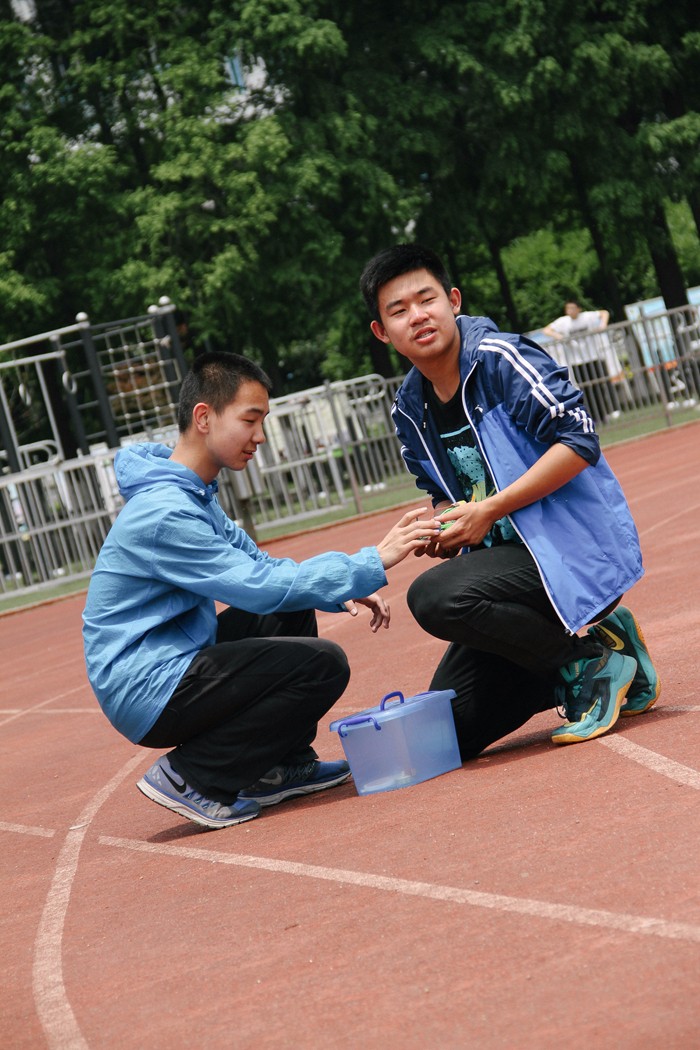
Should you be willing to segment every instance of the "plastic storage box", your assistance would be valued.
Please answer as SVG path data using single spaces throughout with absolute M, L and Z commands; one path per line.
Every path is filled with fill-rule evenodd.
M 400 691 L 386 694 L 378 706 L 330 723 L 330 730 L 338 732 L 359 795 L 392 790 L 421 782 L 457 768 L 461 765 L 451 701 L 455 694 L 454 690 L 425 692 L 406 699 Z

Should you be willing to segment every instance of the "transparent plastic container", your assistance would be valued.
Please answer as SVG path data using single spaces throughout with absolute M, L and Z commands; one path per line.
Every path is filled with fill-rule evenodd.
M 427 692 L 406 698 L 399 691 L 386 694 L 377 706 L 331 723 L 330 730 L 338 732 L 359 795 L 363 795 L 406 787 L 432 778 L 459 767 L 461 763 L 454 722 L 451 700 L 456 695 L 453 689 Z

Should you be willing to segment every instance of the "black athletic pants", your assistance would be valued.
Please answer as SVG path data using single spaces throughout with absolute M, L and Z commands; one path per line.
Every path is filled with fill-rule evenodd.
M 601 655 L 601 645 L 588 636 L 567 635 L 548 598 L 535 564 L 525 545 L 512 543 L 478 550 L 441 562 L 417 578 L 409 589 L 408 604 L 417 622 L 430 634 L 451 643 L 434 673 L 430 689 L 454 689 L 457 695 L 453 703 L 458 739 L 463 760 L 473 757 L 489 745 L 526 723 L 535 714 L 555 706 L 554 689 L 558 669 L 580 656 Z M 618 602 L 613 603 L 599 618 L 611 611 Z
M 351 673 L 343 650 L 333 642 L 318 638 L 315 611 L 260 616 L 229 608 L 219 615 L 216 643 L 197 654 L 154 726 L 139 744 L 158 749 L 176 747 L 168 756 L 173 768 L 193 787 L 208 798 L 225 803 L 233 801 L 239 791 L 253 783 L 277 764 L 294 764 L 317 758 L 313 747 L 318 721 L 343 694 Z

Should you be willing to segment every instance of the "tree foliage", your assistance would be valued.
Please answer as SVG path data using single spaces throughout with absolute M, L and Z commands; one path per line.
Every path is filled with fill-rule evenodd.
M 504 327 L 529 330 L 549 321 L 568 294 L 621 315 L 623 304 L 659 291 L 675 306 L 700 278 L 700 61 L 700 36 L 689 0 L 669 6 L 654 0 L 512 0 L 495 6 L 482 0 L 341 3 L 336 0 L 182 0 L 174 5 L 160 0 L 35 0 L 33 17 L 22 21 L 7 0 L 0 1 L 0 56 L 6 76 L 0 90 L 0 169 L 4 191 L 0 207 L 0 340 L 69 323 L 80 309 L 99 320 L 138 313 L 164 293 L 177 303 L 195 349 L 222 347 L 252 355 L 270 371 L 278 391 L 374 368 L 390 375 L 401 367 L 394 354 L 371 338 L 357 291 L 358 273 L 369 254 L 396 240 L 421 239 L 443 254 L 471 312 L 489 314 Z

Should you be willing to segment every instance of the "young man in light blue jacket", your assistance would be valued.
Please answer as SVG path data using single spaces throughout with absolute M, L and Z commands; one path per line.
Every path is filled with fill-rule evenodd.
M 350 776 L 347 762 L 320 762 L 312 746 L 318 722 L 344 692 L 350 673 L 342 648 L 317 636 L 315 609 L 356 612 L 356 601 L 372 610 L 371 630 L 390 626 L 389 605 L 375 592 L 387 583 L 385 571 L 438 536 L 439 523 L 422 509 L 405 514 L 377 546 L 367 547 L 352 556 L 332 551 L 299 563 L 265 554 L 218 504 L 216 477 L 221 469 L 244 470 L 265 438 L 263 424 L 269 410 L 270 379 L 255 363 L 232 353 L 210 353 L 198 358 L 183 382 L 178 410 L 179 438 L 173 450 L 157 444 L 134 445 L 116 453 L 115 472 L 125 503 L 105 541 L 92 575 L 82 621 L 89 682 L 108 718 L 126 738 L 147 748 L 173 749 L 153 764 L 136 786 L 151 800 L 210 829 L 224 827 L 255 818 L 262 807 L 338 785 Z M 215 601 L 227 606 L 217 617 Z
M 648 711 L 660 693 L 659 681 L 634 616 L 618 602 L 643 573 L 637 533 L 620 487 L 604 459 L 581 393 L 569 380 L 568 372 L 527 337 L 501 333 L 489 318 L 460 316 L 461 297 L 435 253 L 417 244 L 402 244 L 382 251 L 365 266 L 360 283 L 374 334 L 413 364 L 397 395 L 392 414 L 407 467 L 430 497 L 444 527 L 439 539 L 416 553 L 443 560 L 412 583 L 407 601 L 424 630 L 450 643 L 429 688 L 455 688 L 454 710 L 462 758 L 470 758 L 544 709 L 563 707 L 567 720 L 551 734 L 554 742 L 567 744 L 590 739 L 610 730 L 619 716 Z M 596 624 L 581 638 L 576 632 L 588 624 Z

